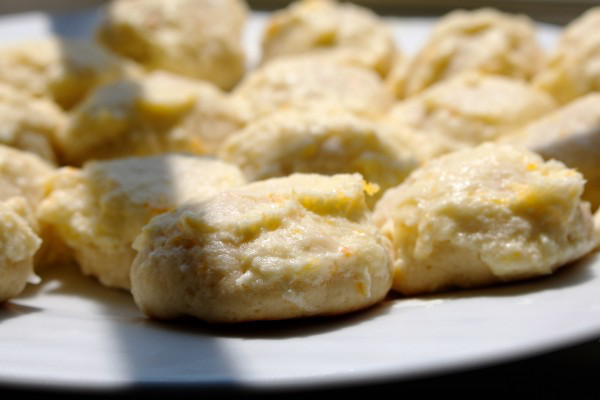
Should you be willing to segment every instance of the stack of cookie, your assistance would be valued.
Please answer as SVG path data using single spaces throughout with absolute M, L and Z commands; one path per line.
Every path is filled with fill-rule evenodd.
M 262 56 L 257 66 L 247 70 L 242 36 L 248 11 L 242 0 L 115 0 L 108 5 L 93 42 L 55 38 L 0 48 L 0 203 L 0 300 L 10 299 L 38 278 L 33 271 L 75 261 L 83 272 L 108 287 L 130 291 L 143 313 L 162 320 L 190 315 L 212 323 L 283 319 L 348 313 L 377 304 L 392 290 L 404 296 L 488 285 L 545 275 L 593 251 L 599 240 L 592 213 L 600 204 L 600 177 L 596 164 L 600 130 L 600 39 L 600 10 L 591 10 L 566 28 L 554 52 L 547 56 L 537 40 L 531 19 L 490 9 L 454 12 L 441 18 L 417 54 L 402 52 L 385 19 L 364 8 L 331 0 L 302 0 L 270 15 L 262 36 Z

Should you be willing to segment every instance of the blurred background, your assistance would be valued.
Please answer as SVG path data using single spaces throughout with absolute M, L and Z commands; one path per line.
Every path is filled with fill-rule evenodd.
M 384 15 L 421 15 L 425 16 L 442 14 L 457 8 L 463 8 L 470 9 L 491 6 L 508 12 L 523 13 L 527 14 L 536 20 L 560 24 L 565 24 L 588 8 L 593 6 L 600 5 L 600 0 L 464 0 L 357 0 L 353 3 L 365 5 Z M 12 13 L 38 9 L 56 11 L 77 9 L 102 4 L 108 0 L 30 0 L 8 1 L 0 1 L 0 13 Z M 268 10 L 283 7 L 292 1 L 285 0 L 246 0 L 253 9 Z

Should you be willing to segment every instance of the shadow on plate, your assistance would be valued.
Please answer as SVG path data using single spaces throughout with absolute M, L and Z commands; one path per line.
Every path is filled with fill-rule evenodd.
M 223 337 L 256 338 L 268 338 L 272 339 L 309 336 L 363 323 L 386 314 L 390 311 L 392 300 L 388 299 L 368 309 L 344 315 L 334 316 L 305 318 L 281 321 L 265 321 L 234 324 L 211 324 L 191 318 L 183 318 L 172 321 L 161 321 L 153 320 L 143 316 L 136 306 L 130 293 L 122 290 L 108 288 L 103 286 L 95 280 L 82 275 L 77 266 L 73 264 L 64 264 L 52 268 L 48 268 L 40 273 L 43 282 L 38 285 L 29 285 L 23 293 L 11 304 L 12 308 L 23 310 L 28 309 L 34 310 L 43 309 L 43 305 L 37 306 L 37 298 L 57 296 L 78 298 L 89 301 L 93 301 L 102 306 L 102 314 L 118 318 L 124 315 L 135 316 L 128 319 L 128 323 L 145 326 L 151 329 L 156 329 L 186 332 L 197 334 Z M 45 300 L 39 300 L 41 305 Z
M 463 299 L 481 297 L 504 297 L 519 296 L 546 291 L 558 291 L 581 285 L 597 277 L 599 268 L 592 268 L 596 264 L 600 264 L 600 255 L 597 251 L 583 258 L 560 268 L 551 275 L 543 276 L 520 281 L 502 283 L 489 287 L 484 288 L 462 289 L 433 294 L 414 297 L 423 300 L 432 300 L 436 299 L 443 300 Z M 399 300 L 408 299 L 413 297 L 406 297 L 399 294 L 391 294 L 392 300 Z
M 10 301 L 5 301 L 7 302 L 0 303 L 0 323 L 11 318 L 18 317 L 26 315 L 43 311 L 44 310 L 38 307 L 17 304 Z
M 26 302 L 38 296 L 65 296 L 82 298 L 94 301 L 101 305 L 105 315 L 117 318 L 127 315 L 127 322 L 150 329 L 222 337 L 252 339 L 284 339 L 294 337 L 307 337 L 358 325 L 389 314 L 397 302 L 410 299 L 427 300 L 455 300 L 482 297 L 513 297 L 546 291 L 562 290 L 583 284 L 596 276 L 593 265 L 600 262 L 600 254 L 594 253 L 557 271 L 552 275 L 480 289 L 459 290 L 415 297 L 407 297 L 391 292 L 383 302 L 370 308 L 343 315 L 305 318 L 279 321 L 264 321 L 230 324 L 209 324 L 190 317 L 169 321 L 160 321 L 147 318 L 137 309 L 131 295 L 125 291 L 107 288 L 92 279 L 83 276 L 75 265 L 62 265 L 42 272 L 42 285 L 29 285 L 21 296 L 3 306 L 7 313 L 0 313 L 0 319 L 37 311 L 43 307 Z M 25 300 L 23 304 L 19 304 L 19 300 Z
M 86 8 L 83 10 L 60 13 L 54 13 L 48 14 L 50 27 L 51 32 L 55 35 L 67 38 L 92 38 L 94 33 L 95 28 L 103 12 L 103 7 L 95 7 L 93 8 Z
M 309 337 L 365 323 L 388 314 L 391 310 L 392 300 L 387 299 L 382 302 L 369 308 L 342 315 L 310 317 L 276 321 L 262 321 L 228 324 L 211 324 L 191 318 L 183 318 L 172 321 L 159 321 L 147 319 L 143 322 L 152 326 L 160 326 L 161 329 L 184 330 L 221 337 L 249 339 L 286 339 L 296 337 Z
M 173 321 L 159 321 L 142 318 L 138 323 L 164 330 L 184 331 L 204 335 L 222 337 L 252 339 L 285 339 L 293 337 L 307 337 L 341 329 L 369 322 L 377 318 L 383 317 L 391 312 L 394 305 L 399 301 L 411 299 L 430 300 L 451 300 L 483 297 L 516 297 L 546 291 L 562 290 L 580 285 L 593 279 L 596 275 L 592 267 L 595 263 L 600 263 L 600 256 L 597 252 L 560 269 L 551 275 L 517 282 L 502 284 L 487 288 L 451 291 L 442 293 L 416 297 L 407 297 L 391 292 L 384 301 L 377 305 L 368 309 L 338 316 L 304 318 L 280 321 L 264 321 L 235 324 L 210 324 L 190 318 L 184 318 Z
M 127 307 L 127 311 L 136 312 L 141 316 L 141 313 L 137 309 L 130 294 L 124 290 L 112 289 L 103 286 L 94 279 L 86 277 L 80 272 L 76 264 L 65 264 L 47 268 L 39 274 L 42 279 L 41 285 L 28 285 L 24 292 L 14 301 L 18 302 L 21 301 L 29 303 L 35 301 L 37 297 L 44 296 L 50 297 L 54 296 L 69 297 L 92 300 L 95 301 L 108 311 L 113 310 L 115 316 L 119 316 L 123 315 L 123 308 Z

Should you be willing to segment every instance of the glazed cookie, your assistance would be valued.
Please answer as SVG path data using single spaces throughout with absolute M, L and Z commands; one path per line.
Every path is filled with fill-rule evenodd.
M 288 108 L 315 108 L 321 110 L 329 108 L 343 108 L 357 114 L 369 117 L 378 117 L 387 111 L 393 103 L 393 97 L 386 88 L 381 79 L 374 72 L 350 65 L 333 61 L 329 58 L 316 55 L 278 57 L 246 76 L 234 92 L 233 96 L 247 103 L 254 118 Z
M 543 53 L 536 40 L 533 22 L 524 15 L 511 15 L 491 9 L 481 9 L 474 11 L 455 11 L 440 19 L 427 42 L 417 54 L 410 64 L 404 85 L 404 96 L 407 97 L 418 93 L 435 83 L 467 71 L 475 71 L 506 76 L 518 79 L 528 80 L 538 72 L 543 62 Z
M 213 153 L 225 136 L 243 126 L 248 118 L 246 108 L 237 101 L 230 99 L 218 88 L 206 81 L 196 81 L 163 72 L 154 72 L 141 79 L 123 79 L 97 89 L 73 113 L 66 128 L 58 137 L 59 154 L 65 164 L 80 165 L 90 159 L 108 159 L 129 156 L 149 155 L 168 152 L 187 152 L 197 154 Z
M 23 197 L 15 197 L 5 201 L 0 201 L 0 303 L 16 296 L 22 292 L 28 282 L 36 279 L 33 270 L 34 256 L 41 244 L 41 240 L 32 228 L 33 218 L 29 205 Z
M 206 201 L 188 205 L 153 219 L 143 230 L 133 246 L 139 251 L 132 270 L 132 293 L 137 304 L 149 316 L 166 319 L 189 315 L 211 322 L 231 322 L 284 319 L 320 315 L 336 315 L 368 307 L 383 299 L 391 285 L 390 255 L 383 239 L 371 222 L 365 199 L 365 183 L 359 174 L 332 176 L 295 174 L 291 176 L 253 183 L 235 190 L 226 191 Z
M 392 34 L 386 23 L 370 10 L 356 5 L 328 0 L 304 0 L 293 3 L 285 9 L 275 12 L 269 20 L 262 38 L 262 57 L 264 61 L 280 56 L 313 52 L 318 52 L 336 59 L 373 70 L 383 77 L 388 73 L 396 50 Z
M 495 140 L 501 136 L 553 110 L 556 105 L 551 97 L 542 91 L 536 90 L 520 81 L 504 77 L 471 72 L 463 74 L 435 85 L 418 95 L 399 103 L 392 108 L 384 120 L 388 133 L 396 140 L 402 140 L 409 133 L 422 136 L 411 140 L 417 143 L 426 141 L 426 146 L 417 146 L 415 151 L 418 158 L 425 160 L 459 149 L 475 146 L 483 142 Z
M 53 38 L 49 38 L 7 46 L 0 48 L 0 82 L 10 85 L 35 97 L 44 97 L 52 100 L 65 109 L 70 109 L 81 101 L 86 94 L 96 86 L 129 74 L 135 75 L 138 71 L 133 65 L 108 52 L 98 45 L 90 41 Z
M 586 180 L 586 185 L 583 198 L 591 203 L 593 210 L 600 206 L 600 161 L 599 157 L 600 141 L 600 93 L 592 93 L 578 99 L 566 105 L 552 113 L 529 124 L 503 139 L 507 142 L 523 145 L 541 155 L 546 159 L 556 159 L 577 170 L 583 174 Z
M 354 115 L 347 111 L 325 112 L 307 112 L 287 110 L 251 122 L 245 128 L 230 136 L 221 149 L 219 156 L 223 159 L 238 165 L 242 170 L 249 181 L 253 181 L 289 175 L 295 172 L 329 174 L 358 172 L 369 182 L 377 184 L 380 189 L 379 194 L 403 181 L 416 164 L 404 148 L 386 140 L 380 133 L 380 127 L 373 122 Z M 379 196 L 369 197 L 369 203 L 373 204 Z
M 131 244 L 142 228 L 152 217 L 170 210 L 191 199 L 205 199 L 224 189 L 243 184 L 244 180 L 238 168 L 217 160 L 185 155 L 165 155 L 161 156 L 124 158 L 119 160 L 87 163 L 82 170 L 70 167 L 62 168 L 49 183 L 50 193 L 41 204 L 39 213 L 42 221 L 52 226 L 71 249 L 83 272 L 96 277 L 106 286 L 128 289 L 130 285 L 129 272 L 135 253 L 131 248 Z
M 559 103 L 564 104 L 582 95 L 595 91 L 600 91 L 600 29 L 600 6 L 590 9 L 580 17 L 569 24 L 565 29 L 556 49 L 551 56 L 543 69 L 534 81 L 534 85 L 541 89 L 545 90 L 555 97 Z
M 134 60 L 151 70 L 161 69 L 193 78 L 208 80 L 223 89 L 231 89 L 244 73 L 245 61 L 241 38 L 247 12 L 245 4 L 242 0 L 169 0 L 115 0 L 109 4 L 104 22 L 99 29 L 98 37 L 101 42 L 117 53 Z
M 580 201 L 585 182 L 581 174 L 557 161 L 544 162 L 541 157 L 523 148 L 488 143 L 475 148 L 459 151 L 433 160 L 415 172 L 401 185 L 388 191 L 376 206 L 373 219 L 384 235 L 392 241 L 395 254 L 394 269 L 394 289 L 404 294 L 411 295 L 457 288 L 473 287 L 549 274 L 558 268 L 585 255 L 598 244 L 589 203 Z

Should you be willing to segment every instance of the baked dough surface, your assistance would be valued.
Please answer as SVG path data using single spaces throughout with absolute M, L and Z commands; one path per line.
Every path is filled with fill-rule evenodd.
M 228 97 L 219 89 L 209 82 L 189 79 L 158 70 L 140 79 L 123 79 L 98 88 L 73 113 L 66 128 L 58 137 L 58 146 L 64 163 L 78 166 L 89 160 L 148 155 L 170 152 L 187 152 L 197 154 L 214 153 L 221 142 L 228 134 L 242 127 L 248 118 L 248 111 L 244 105 Z
M 558 268 L 586 254 L 596 246 L 599 237 L 595 234 L 589 203 L 580 201 L 584 186 L 582 174 L 556 161 L 544 162 L 541 157 L 525 149 L 505 145 L 485 144 L 475 148 L 459 151 L 436 159 L 417 170 L 401 185 L 388 191 L 376 206 L 373 219 L 385 236 L 392 241 L 395 254 L 393 289 L 409 295 L 432 292 L 459 287 L 473 287 L 549 274 Z
M 286 109 L 315 109 L 319 110 L 343 108 L 359 115 L 370 117 L 379 117 L 389 109 L 393 103 L 393 97 L 377 74 L 371 71 L 343 63 L 333 61 L 329 58 L 316 55 L 299 55 L 276 58 L 248 74 L 235 90 L 232 95 L 247 103 L 251 110 L 252 118 Z
M 6 146 L 0 144 L 0 200 L 7 200 L 13 197 L 24 197 L 34 210 L 45 195 L 45 183 L 53 175 L 55 168 L 51 165 L 36 155 Z
M 583 198 L 591 203 L 593 210 L 600 206 L 600 93 L 592 93 L 575 100 L 552 113 L 534 121 L 503 139 L 503 141 L 523 145 L 541 155 L 546 159 L 556 159 L 581 172 L 586 180 L 586 184 Z
M 33 269 L 34 256 L 41 244 L 41 240 L 32 229 L 33 214 L 27 201 L 21 197 L 14 197 L 5 201 L 0 201 L 0 303 L 16 296 L 21 293 L 30 278 L 34 276 Z
M 359 172 L 366 181 L 379 185 L 378 195 L 368 199 L 369 204 L 373 204 L 380 194 L 403 181 L 410 172 L 416 166 L 416 162 L 405 149 L 385 139 L 380 132 L 380 128 L 376 123 L 354 115 L 348 111 L 310 112 L 302 112 L 287 110 L 256 120 L 228 138 L 218 155 L 223 159 L 239 166 L 249 181 L 255 181 L 275 177 L 286 176 L 296 172 L 328 175 Z
M 98 37 L 101 42 L 117 53 L 134 60 L 151 70 L 161 69 L 193 78 L 211 81 L 222 89 L 231 89 L 244 73 L 245 59 L 241 38 L 247 12 L 245 2 L 238 0 L 115 0 L 109 4 L 106 17 L 98 32 Z
M 132 271 L 132 293 L 137 304 L 148 315 L 163 319 L 191 315 L 210 322 L 232 322 L 279 319 L 344 313 L 367 307 L 383 299 L 391 285 L 390 255 L 383 239 L 370 221 L 364 193 L 364 180 L 357 174 L 328 177 L 308 174 L 297 174 L 284 178 L 276 178 L 250 184 L 235 190 L 226 191 L 206 201 L 188 205 L 156 218 L 144 228 L 134 245 L 139 252 Z
M 392 34 L 386 23 L 370 10 L 356 5 L 328 0 L 304 0 L 293 3 L 285 9 L 275 12 L 268 21 L 262 39 L 262 54 L 263 62 L 278 56 L 316 52 L 326 55 L 338 60 L 373 70 L 382 76 L 386 75 L 390 69 L 396 48 Z
M 600 29 L 600 7 L 595 7 L 590 9 L 581 16 L 568 24 L 564 30 L 556 49 L 550 56 L 546 64 L 534 81 L 535 86 L 548 92 L 556 98 L 559 103 L 564 104 L 569 102 L 576 98 L 591 92 L 600 91 Z
M 113 80 L 125 75 L 137 74 L 137 68 L 105 50 L 93 41 L 70 39 L 47 38 L 38 40 L 0 47 L 0 81 L 35 97 L 41 97 L 49 99 L 55 102 L 65 109 L 71 109 L 82 100 L 89 91 L 100 84 Z
M 435 26 L 428 40 L 410 63 L 402 82 L 398 80 L 397 85 L 403 87 L 404 96 L 408 97 L 418 93 L 435 83 L 468 71 L 474 71 L 511 77 L 516 79 L 529 80 L 538 72 L 542 65 L 544 58 L 543 52 L 537 42 L 533 23 L 527 16 L 510 14 L 491 9 L 480 9 L 473 11 L 460 10 L 452 12 L 441 18 Z
M 521 81 L 505 77 L 473 72 L 469 72 L 439 83 L 418 95 L 398 103 L 389 111 L 383 122 L 387 127 L 392 140 L 405 141 L 414 148 L 415 155 L 421 160 L 425 161 L 443 154 L 465 148 L 472 147 L 484 142 L 495 140 L 507 133 L 553 110 L 555 106 L 553 99 L 544 92 L 535 89 Z M 413 136 L 406 140 L 407 135 Z
M 37 270 L 56 263 L 65 261 L 69 259 L 69 253 L 62 242 L 50 227 L 40 221 L 37 215 L 38 208 L 46 193 L 47 189 L 46 185 L 55 174 L 56 168 L 36 155 L 6 146 L 0 145 L 0 202 L 16 197 L 26 201 L 29 215 L 28 223 L 31 229 L 43 240 L 42 245 L 35 255 L 34 263 Z
M 135 253 L 130 245 L 143 226 L 155 216 L 168 211 L 192 199 L 203 199 L 214 195 L 224 189 L 243 184 L 244 180 L 238 168 L 221 161 L 194 156 L 172 154 L 159 156 L 126 158 L 117 160 L 87 163 L 82 169 L 63 167 L 49 183 L 50 192 L 40 206 L 40 217 L 43 222 L 52 226 L 71 249 L 83 272 L 96 277 L 106 286 L 128 289 L 130 285 L 129 272 Z

